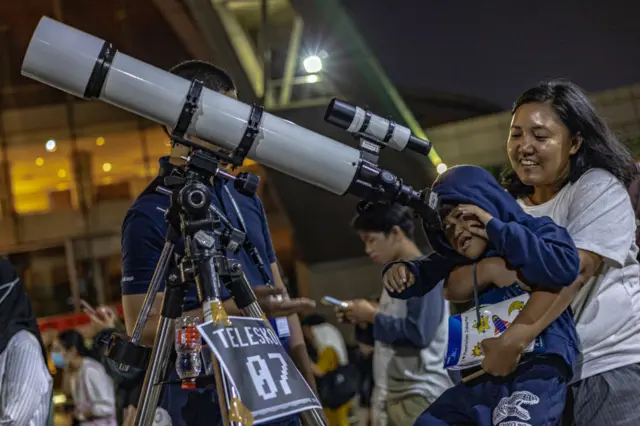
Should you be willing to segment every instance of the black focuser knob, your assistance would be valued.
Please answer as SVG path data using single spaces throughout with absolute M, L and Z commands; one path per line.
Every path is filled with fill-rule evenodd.
M 256 175 L 246 172 L 240 172 L 236 177 L 234 184 L 236 190 L 243 195 L 248 196 L 253 196 L 257 190 L 259 186 L 260 182 L 260 177 Z

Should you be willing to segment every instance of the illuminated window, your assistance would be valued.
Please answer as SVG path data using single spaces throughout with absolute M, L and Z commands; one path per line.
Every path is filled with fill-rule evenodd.
M 70 178 L 70 145 L 67 141 L 68 133 L 63 130 L 47 130 L 47 132 L 30 132 L 10 133 L 7 138 L 11 181 L 15 211 L 20 215 L 25 215 L 46 212 L 55 207 L 50 201 L 50 194 L 60 190 L 56 187 L 61 183 L 68 183 Z M 65 178 L 58 177 L 58 170 L 65 170 Z

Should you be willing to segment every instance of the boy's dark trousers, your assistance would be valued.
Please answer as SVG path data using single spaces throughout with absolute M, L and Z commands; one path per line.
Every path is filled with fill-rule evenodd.
M 467 383 L 461 383 L 443 393 L 415 422 L 416 426 L 471 425 L 486 426 L 549 426 L 559 424 L 562 417 L 566 394 L 568 369 L 562 360 L 554 355 L 532 359 L 520 365 L 514 373 L 502 378 L 484 375 Z

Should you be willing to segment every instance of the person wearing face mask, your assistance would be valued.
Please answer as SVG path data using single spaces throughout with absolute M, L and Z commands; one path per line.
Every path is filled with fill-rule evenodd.
M 0 424 L 20 426 L 45 426 L 51 418 L 52 377 L 49 373 L 46 362 L 46 355 L 37 323 L 23 284 L 13 267 L 7 259 L 0 257 Z
M 65 370 L 65 374 L 69 374 L 71 393 L 74 405 L 74 419 L 79 426 L 113 426 L 117 424 L 116 419 L 115 394 L 113 382 L 106 372 L 103 366 L 91 356 L 90 352 L 85 345 L 83 336 L 75 330 L 64 330 L 58 337 L 52 346 L 51 357 L 57 368 Z

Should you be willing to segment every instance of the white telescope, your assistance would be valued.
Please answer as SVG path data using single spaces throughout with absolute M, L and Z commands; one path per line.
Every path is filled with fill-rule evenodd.
M 358 150 L 263 111 L 261 107 L 252 106 L 203 87 L 200 82 L 192 82 L 121 53 L 108 42 L 49 18 L 42 17 L 32 37 L 22 64 L 22 75 L 84 99 L 98 99 L 144 117 L 212 145 L 233 152 L 242 160 L 247 157 L 263 165 L 339 195 L 349 193 L 370 201 L 398 202 L 412 207 L 425 218 L 437 207 L 437 197 L 428 190 L 419 192 L 406 185 L 390 172 L 380 169 L 375 162 Z M 423 153 L 428 153 L 427 146 L 422 146 Z

